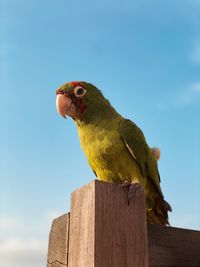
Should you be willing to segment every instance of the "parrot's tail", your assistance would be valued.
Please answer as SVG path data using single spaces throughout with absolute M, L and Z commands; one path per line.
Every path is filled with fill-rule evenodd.
M 168 219 L 168 212 L 173 210 L 171 208 L 171 207 L 162 197 L 158 197 L 155 202 L 155 208 L 154 206 L 151 210 L 147 210 L 147 222 L 151 224 L 155 224 L 170 225 Z

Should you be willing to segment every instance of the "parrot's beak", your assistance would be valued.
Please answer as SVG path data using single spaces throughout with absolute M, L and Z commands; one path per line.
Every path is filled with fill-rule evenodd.
M 58 112 L 62 117 L 66 118 L 67 111 L 70 109 L 72 102 L 71 98 L 70 98 L 67 96 L 63 94 L 57 94 L 56 103 L 56 107 Z

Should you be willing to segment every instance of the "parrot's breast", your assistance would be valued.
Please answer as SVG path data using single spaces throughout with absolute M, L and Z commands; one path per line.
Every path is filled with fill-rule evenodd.
M 119 122 L 118 121 L 105 126 L 100 126 L 90 125 L 86 127 L 82 127 L 78 129 L 80 141 L 81 146 L 86 156 L 91 167 L 99 179 L 104 181 L 122 183 L 126 180 L 130 182 L 139 182 L 144 184 L 144 179 L 139 168 L 137 163 L 134 158 L 130 155 L 118 131 Z

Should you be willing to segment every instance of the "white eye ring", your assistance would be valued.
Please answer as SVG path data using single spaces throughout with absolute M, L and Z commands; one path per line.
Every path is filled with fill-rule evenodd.
M 76 86 L 74 89 L 74 94 L 76 97 L 80 97 L 84 96 L 87 92 L 87 90 L 80 86 Z

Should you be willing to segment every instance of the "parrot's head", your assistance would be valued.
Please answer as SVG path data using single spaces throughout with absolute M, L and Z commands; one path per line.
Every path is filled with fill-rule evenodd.
M 81 82 L 70 82 L 64 84 L 56 90 L 57 97 L 56 102 L 57 112 L 58 110 L 59 114 L 65 118 L 68 116 L 72 117 L 74 120 L 78 120 L 83 121 L 103 113 L 104 112 L 110 110 L 112 113 L 114 110 L 111 106 L 108 100 L 104 98 L 104 97 L 100 90 L 93 85 L 92 84 L 80 81 Z

